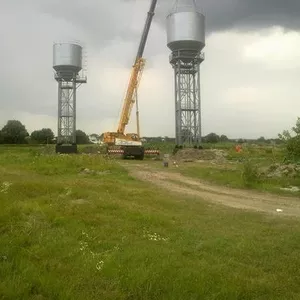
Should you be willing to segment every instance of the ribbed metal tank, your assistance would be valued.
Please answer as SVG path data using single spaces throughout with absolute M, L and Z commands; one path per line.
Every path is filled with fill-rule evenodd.
M 65 80 L 69 80 L 82 69 L 82 48 L 79 44 L 69 43 L 55 43 L 53 46 L 53 67 L 56 72 Z
M 205 16 L 201 13 L 194 0 L 177 0 L 174 5 L 170 13 L 167 17 L 167 46 L 173 51 L 182 50 L 186 50 L 201 51 L 205 46 Z

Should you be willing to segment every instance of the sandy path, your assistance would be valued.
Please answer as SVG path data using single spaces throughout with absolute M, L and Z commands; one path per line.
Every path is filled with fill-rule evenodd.
M 287 197 L 260 192 L 229 188 L 210 184 L 197 179 L 186 177 L 178 173 L 169 172 L 157 170 L 148 165 L 139 164 L 133 165 L 125 165 L 130 171 L 133 176 L 143 181 L 146 181 L 175 193 L 180 193 L 186 195 L 198 197 L 204 200 L 236 208 L 262 212 L 279 214 L 276 209 L 280 209 L 284 210 L 280 214 L 292 216 L 300 216 L 300 199 L 295 197 Z

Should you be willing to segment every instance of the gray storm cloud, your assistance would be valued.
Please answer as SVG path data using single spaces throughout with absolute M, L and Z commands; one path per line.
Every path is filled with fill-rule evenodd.
M 289 29 L 296 29 L 300 28 L 300 21 L 299 17 L 300 9 L 300 0 L 294 0 L 283 1 L 275 0 L 221 0 L 223 1 L 215 0 L 206 0 L 201 2 L 204 12 L 207 17 L 207 26 L 210 31 L 215 31 L 231 29 L 252 30 L 274 26 L 280 26 Z
M 53 41 L 78 39 L 88 47 L 88 85 L 79 90 L 78 115 L 83 125 L 97 128 L 103 119 L 103 131 L 113 126 L 108 122 L 117 114 L 135 53 L 149 6 L 151 0 L 87 0 L 83 1 L 65 0 L 2 0 L 0 6 L 0 35 L 2 42 L 0 53 L 3 59 L 0 80 L 1 97 L 0 102 L 0 126 L 8 118 L 15 118 L 15 112 L 24 112 L 32 116 L 47 115 L 55 120 L 57 107 L 57 88 L 52 69 L 52 45 Z M 203 123 L 207 131 L 218 130 L 222 133 L 231 132 L 235 135 L 238 131 L 232 123 L 234 113 L 243 108 L 240 112 L 241 125 L 245 123 L 247 104 L 240 105 L 226 101 L 238 98 L 254 98 L 260 96 L 260 101 L 248 105 L 258 110 L 251 113 L 264 122 L 270 114 L 262 115 L 266 107 L 262 106 L 270 98 L 274 106 L 274 96 L 289 93 L 290 108 L 283 105 L 281 95 L 276 98 L 278 109 L 274 116 L 277 126 L 263 123 L 255 132 L 269 132 L 273 134 L 288 126 L 290 115 L 296 114 L 298 102 L 298 91 L 293 88 L 298 77 L 299 69 L 294 62 L 298 60 L 292 49 L 297 47 L 298 40 L 296 32 L 286 34 L 280 42 L 289 45 L 283 49 L 280 57 L 274 62 L 267 54 L 262 60 L 256 60 L 255 55 L 263 55 L 260 50 L 246 49 L 251 57 L 238 57 L 245 52 L 246 45 L 254 41 L 253 34 L 257 32 L 256 42 L 275 32 L 264 29 L 279 25 L 286 30 L 300 30 L 300 0 L 287 0 L 283 2 L 274 0 L 199 0 L 199 5 L 206 17 L 207 33 L 223 33 L 210 35 L 206 48 L 206 60 L 202 67 L 203 73 Z M 153 100 L 157 101 L 156 107 L 163 107 L 164 112 L 160 111 L 161 122 L 165 122 L 166 116 L 170 116 L 168 126 L 173 128 L 173 113 L 168 113 L 173 107 L 172 70 L 168 63 L 169 51 L 166 46 L 165 22 L 166 16 L 173 4 L 174 0 L 158 0 L 158 6 L 147 44 L 145 55 L 148 60 L 146 77 L 142 84 L 142 89 L 153 88 L 154 99 L 149 99 L 148 111 L 143 105 L 145 127 L 151 131 L 154 126 L 146 114 L 157 113 Z M 222 119 L 222 128 L 214 130 L 215 118 Z M 278 70 L 268 70 L 275 62 L 282 61 Z M 274 93 L 273 89 L 275 77 L 278 76 L 278 93 Z M 256 134 L 251 126 L 245 125 L 243 130 L 249 129 L 248 135 Z M 278 46 L 276 35 L 271 42 L 273 49 Z M 220 112 L 217 118 L 213 107 L 218 107 Z M 32 128 L 43 126 L 43 124 L 36 125 L 30 120 Z M 156 126 L 157 133 L 166 126 Z M 167 134 L 172 134 L 172 129 L 164 129 Z M 258 83 L 258 76 L 264 76 Z M 149 95 L 145 91 L 144 100 Z M 290 55 L 294 61 L 290 63 Z M 259 49 L 266 44 L 257 46 Z M 160 79 L 156 81 L 158 73 Z
M 244 30 L 252 30 L 274 26 L 280 26 L 286 29 L 296 29 L 300 28 L 300 0 L 285 0 L 287 1 L 272 0 L 198 0 L 197 3 L 202 9 L 206 17 L 207 27 L 208 32 L 222 31 L 231 29 Z M 108 39 L 114 36 L 119 36 L 125 39 L 131 39 L 132 32 L 118 30 L 118 22 L 126 17 L 131 18 L 132 3 L 137 3 L 137 0 L 123 0 L 97 1 L 91 0 L 79 1 L 67 0 L 63 1 L 54 0 L 50 1 L 46 0 L 30 0 L 31 5 L 37 5 L 42 12 L 51 14 L 53 17 L 60 18 L 73 22 L 84 28 L 94 32 L 102 32 L 103 38 Z M 175 1 L 165 0 L 159 0 L 156 15 L 154 22 L 164 26 L 167 13 Z M 148 0 L 138 0 L 147 6 L 151 2 Z M 136 32 L 135 38 L 140 33 Z

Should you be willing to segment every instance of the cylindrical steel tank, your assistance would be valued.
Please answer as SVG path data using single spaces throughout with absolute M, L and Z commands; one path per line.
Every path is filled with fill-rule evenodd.
M 53 67 L 56 72 L 59 73 L 62 78 L 67 80 L 71 78 L 76 74 L 82 69 L 82 46 L 77 44 L 69 43 L 55 43 L 53 46 Z
M 201 51 L 205 46 L 205 16 L 201 13 L 194 0 L 177 0 L 173 8 L 170 13 L 167 17 L 167 44 L 169 48 L 173 51 L 182 50 L 186 50 Z

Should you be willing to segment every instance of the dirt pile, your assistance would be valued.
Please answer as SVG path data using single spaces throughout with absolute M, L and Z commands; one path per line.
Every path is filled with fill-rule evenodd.
M 173 155 L 172 159 L 176 161 L 186 162 L 203 161 L 212 161 L 216 163 L 221 163 L 225 161 L 226 159 L 227 154 L 225 151 L 221 150 L 214 149 L 212 150 L 206 150 L 190 148 L 186 148 L 188 149 L 179 149 L 175 155 Z
M 282 165 L 284 164 L 274 164 L 266 168 L 264 168 L 260 170 L 260 174 L 269 178 L 273 178 L 290 177 L 295 177 L 300 175 L 300 165 L 292 164 Z

